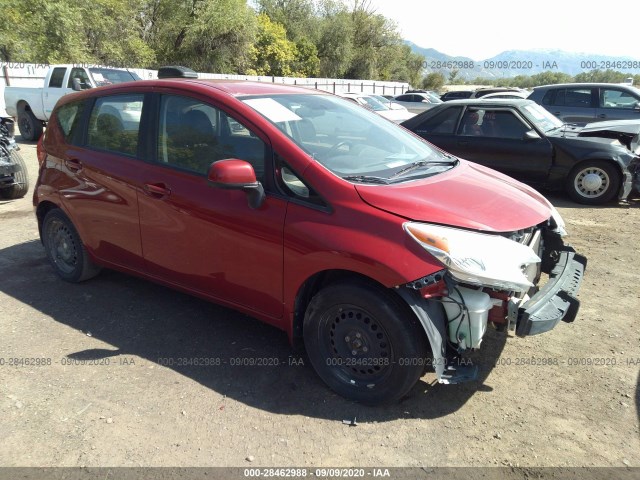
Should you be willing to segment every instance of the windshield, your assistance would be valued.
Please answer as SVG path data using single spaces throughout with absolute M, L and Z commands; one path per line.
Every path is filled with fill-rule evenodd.
M 137 74 L 125 70 L 121 70 L 104 68 L 90 68 L 89 70 L 97 86 L 102 86 L 126 82 L 140 80 L 140 78 Z
M 377 111 L 382 111 L 389 110 L 389 108 L 378 100 L 377 99 L 370 96 L 362 96 L 364 97 L 360 97 L 372 110 Z
M 531 104 L 524 107 L 524 111 L 530 121 L 536 125 L 541 131 L 546 132 L 565 125 L 563 122 L 538 104 Z
M 273 123 L 318 162 L 337 175 L 356 181 L 374 181 L 387 180 L 394 176 L 393 181 L 400 181 L 417 176 L 431 175 L 452 167 L 455 161 L 397 125 L 370 111 L 337 96 L 312 94 L 282 95 L 245 97 L 241 100 Z M 393 176 L 418 162 L 420 168 L 411 168 L 411 175 Z M 370 178 L 353 178 L 357 176 Z

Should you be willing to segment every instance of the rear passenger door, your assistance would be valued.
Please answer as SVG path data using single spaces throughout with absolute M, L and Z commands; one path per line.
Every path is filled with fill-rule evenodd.
M 542 100 L 542 105 L 551 113 L 566 123 L 573 123 L 584 124 L 592 122 L 596 120 L 596 116 L 598 101 L 598 89 L 586 87 L 568 87 L 566 88 L 550 89 L 545 95 Z
M 137 190 L 141 187 L 141 175 L 144 164 L 141 158 L 140 126 L 144 94 L 117 94 L 99 97 L 79 103 L 73 102 L 60 107 L 57 115 L 62 131 L 82 118 L 82 124 L 86 124 L 86 132 L 71 132 L 61 151 L 52 151 L 59 159 L 60 178 L 56 181 L 61 200 L 85 244 L 98 259 L 138 271 L 143 267 L 138 212 Z
M 216 161 L 229 158 L 243 159 L 252 164 L 258 180 L 263 181 L 271 162 L 271 150 L 266 138 L 252 131 L 217 106 L 195 97 L 165 94 L 154 97 L 154 110 L 149 117 L 153 132 L 149 137 L 148 150 L 150 155 L 144 174 L 143 192 L 139 197 L 141 234 L 146 271 L 159 279 L 230 305 L 243 307 L 276 318 L 282 316 L 283 230 L 287 201 L 268 195 L 264 204 L 255 211 L 248 206 L 246 194 L 242 191 L 210 187 L 207 176 L 210 165 Z

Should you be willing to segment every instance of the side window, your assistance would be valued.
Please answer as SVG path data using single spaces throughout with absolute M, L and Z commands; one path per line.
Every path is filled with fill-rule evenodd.
M 464 113 L 462 120 L 458 129 L 458 135 L 469 136 L 483 136 L 482 124 L 482 120 L 484 115 L 484 110 L 468 109 Z
M 614 108 L 633 109 L 638 103 L 638 99 L 629 93 L 621 90 L 603 88 L 605 89 L 601 89 L 600 102 L 600 108 Z
M 586 108 L 591 107 L 591 89 L 586 88 L 580 89 L 571 88 L 567 88 L 563 99 L 564 101 L 563 105 L 569 107 L 581 107 Z M 560 105 L 556 100 L 555 105 Z
M 412 96 L 410 95 L 401 95 L 397 97 L 396 96 L 396 100 L 401 101 L 412 101 Z
M 67 84 L 67 88 L 73 88 L 73 83 L 75 78 L 79 83 L 81 89 L 87 89 L 91 87 L 88 75 L 84 68 L 72 68 Z
M 547 91 L 543 97 L 542 102 L 543 105 L 557 105 L 554 101 L 554 99 L 556 92 L 560 93 L 560 91 L 564 92 L 564 90 L 556 90 L 552 89 Z
M 87 146 L 102 150 L 106 150 L 133 156 L 137 154 L 139 131 L 143 101 L 143 95 L 117 95 L 98 98 L 93 107 L 89 121 Z
M 203 175 L 207 174 L 212 163 L 222 159 L 237 158 L 251 163 L 259 181 L 264 181 L 265 160 L 268 149 L 265 143 L 243 125 L 216 108 L 195 99 L 179 96 L 163 95 L 161 99 L 158 142 L 158 162 Z
M 447 108 L 433 117 L 425 121 L 416 128 L 416 132 L 420 134 L 422 133 L 439 134 L 454 134 L 455 129 L 458 118 L 459 118 L 462 107 L 454 107 L 450 108 Z
M 481 128 L 484 136 L 489 137 L 516 139 L 522 139 L 524 135 L 530 128 L 517 117 L 513 112 L 505 110 L 496 110 L 494 111 L 486 111 L 483 117 Z
M 77 144 L 79 139 L 80 129 L 81 129 L 80 122 L 84 108 L 84 101 L 74 102 L 63 105 L 57 110 L 57 117 L 58 123 L 63 133 L 66 142 L 72 144 Z
M 58 88 L 62 88 L 63 84 L 64 76 L 66 72 L 66 67 L 57 67 L 59 68 L 54 68 L 50 78 L 48 87 Z

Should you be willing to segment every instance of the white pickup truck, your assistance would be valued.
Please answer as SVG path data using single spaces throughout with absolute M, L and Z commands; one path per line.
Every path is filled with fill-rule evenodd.
M 17 118 L 18 127 L 23 139 L 29 141 L 35 141 L 39 139 L 53 109 L 59 98 L 72 92 L 96 87 L 129 81 L 140 80 L 137 74 L 128 70 L 94 66 L 62 65 L 55 65 L 50 68 L 45 78 L 43 88 L 21 87 L 6 87 L 4 94 L 7 114 Z

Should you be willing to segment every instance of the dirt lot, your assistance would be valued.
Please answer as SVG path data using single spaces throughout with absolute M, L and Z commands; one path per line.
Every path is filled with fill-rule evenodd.
M 435 385 L 433 373 L 426 374 L 405 401 L 389 408 L 371 408 L 348 402 L 325 388 L 304 358 L 292 354 L 285 334 L 243 315 L 132 277 L 109 271 L 79 286 L 60 281 L 49 267 L 39 240 L 29 192 L 25 199 L 0 203 L 0 466 L 495 466 L 640 466 L 639 408 L 640 402 L 640 271 L 639 267 L 640 201 L 600 208 L 582 208 L 560 196 L 551 198 L 566 220 L 572 244 L 589 259 L 588 272 L 579 295 L 583 306 L 574 324 L 562 323 L 549 334 L 522 339 L 491 332 L 474 360 L 482 366 L 481 380 L 458 386 Z M 21 144 L 34 185 L 37 166 L 34 144 Z M 265 358 L 278 366 L 239 366 L 235 364 Z M 200 359 L 209 366 L 191 364 L 181 359 Z M 343 424 L 343 420 L 357 418 L 356 427 Z

